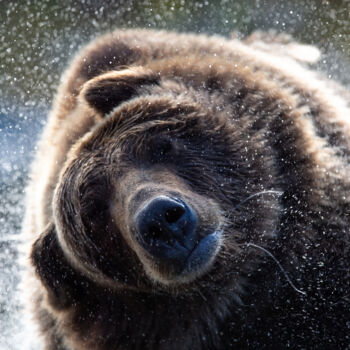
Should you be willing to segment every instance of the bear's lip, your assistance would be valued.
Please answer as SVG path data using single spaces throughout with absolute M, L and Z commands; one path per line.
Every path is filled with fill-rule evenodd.
M 213 261 L 221 245 L 222 230 L 216 229 L 208 232 L 197 242 L 194 247 L 190 250 L 180 245 L 175 251 L 172 246 L 173 254 L 161 257 L 154 255 L 142 247 L 143 253 L 146 257 L 146 261 L 151 262 L 151 265 L 156 266 L 162 270 L 166 270 L 166 276 L 163 276 L 162 281 L 167 280 L 167 283 L 178 283 L 182 281 L 192 280 L 206 271 Z
M 191 251 L 185 262 L 185 266 L 180 275 L 186 275 L 195 272 L 208 264 L 215 256 L 220 246 L 222 231 L 215 231 L 212 233 L 207 235 L 199 241 L 197 245 Z

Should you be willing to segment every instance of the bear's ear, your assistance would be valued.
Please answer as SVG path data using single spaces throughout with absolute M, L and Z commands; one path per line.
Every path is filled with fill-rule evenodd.
M 142 91 L 142 87 L 159 83 L 159 76 L 151 71 L 141 67 L 132 67 L 130 68 L 118 71 L 112 71 L 96 77 L 90 80 L 84 84 L 80 93 L 80 99 L 87 102 L 89 106 L 93 108 L 100 113 L 104 115 L 110 112 L 121 103 L 130 99 L 138 95 Z
M 35 242 L 32 247 L 31 256 L 30 255 L 31 261 L 34 266 L 37 275 L 47 290 L 49 302 L 52 307 L 59 310 L 70 306 L 82 297 L 81 293 L 84 282 L 84 278 L 70 266 L 59 244 L 54 224 L 49 224 L 46 229 Z
M 284 33 L 279 33 L 273 30 L 270 30 L 266 32 L 260 31 L 256 31 L 251 34 L 246 38 L 245 38 L 244 42 L 258 49 L 265 51 L 269 53 L 274 52 L 275 56 L 276 55 L 288 56 L 298 61 L 311 64 L 312 63 L 316 63 L 319 59 L 321 55 L 320 51 L 315 47 L 311 45 L 301 44 L 294 41 L 292 37 L 288 34 Z M 233 33 L 232 37 L 236 36 Z

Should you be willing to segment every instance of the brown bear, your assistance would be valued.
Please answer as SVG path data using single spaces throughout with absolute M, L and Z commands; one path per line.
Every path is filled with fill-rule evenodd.
M 255 34 L 243 41 L 220 37 L 145 30 L 118 30 L 95 40 L 79 53 L 64 76 L 40 143 L 28 191 L 28 205 L 23 229 L 31 234 L 31 285 L 33 308 L 48 350 L 207 349 L 346 349 L 350 344 L 350 123 L 349 94 L 344 88 L 312 71 L 306 64 L 317 59 L 318 50 L 277 35 Z

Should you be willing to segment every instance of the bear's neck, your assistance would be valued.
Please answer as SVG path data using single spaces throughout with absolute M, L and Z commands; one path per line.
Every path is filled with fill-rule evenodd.
M 217 347 L 220 341 L 220 336 L 218 332 L 218 325 L 227 315 L 229 309 L 228 305 L 231 301 L 222 297 L 218 298 L 214 293 L 207 295 L 194 294 L 190 295 L 153 294 L 124 291 L 117 293 L 105 290 L 88 292 L 89 298 L 75 305 L 75 316 L 69 316 L 69 323 L 62 322 L 76 331 L 76 338 L 83 340 L 82 348 L 105 350 L 144 349 L 165 349 L 169 350 L 176 349 L 189 349 L 212 348 Z M 98 339 L 93 334 L 99 334 Z

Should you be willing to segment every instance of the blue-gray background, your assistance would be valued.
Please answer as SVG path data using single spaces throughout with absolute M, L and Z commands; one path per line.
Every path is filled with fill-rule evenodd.
M 112 1 L 85 0 L 34 0 L 12 1 L 0 0 L 0 350 L 19 349 L 37 349 L 32 331 L 27 327 L 28 321 L 20 312 L 17 289 L 19 279 L 18 250 L 20 243 L 19 235 L 23 213 L 24 186 L 28 176 L 28 167 L 33 156 L 38 135 L 43 126 L 62 72 L 76 51 L 85 43 L 97 35 L 118 27 L 146 27 L 221 34 L 226 35 L 234 31 L 245 35 L 257 29 L 264 30 L 273 29 L 291 34 L 299 41 L 314 44 L 321 48 L 324 55 L 316 68 L 349 86 L 350 38 L 350 26 L 349 22 L 350 2 L 346 0 L 239 0 L 235 1 L 223 0 L 191 1 L 187 0 L 161 1 L 152 0 Z

